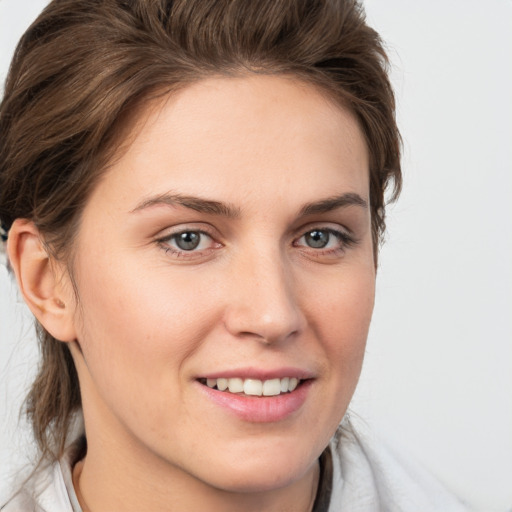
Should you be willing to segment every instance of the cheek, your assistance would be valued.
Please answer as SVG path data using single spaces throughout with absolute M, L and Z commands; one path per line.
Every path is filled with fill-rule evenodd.
M 327 372 L 332 382 L 339 388 L 338 392 L 345 397 L 352 394 L 360 374 L 368 332 L 373 310 L 375 291 L 375 275 L 372 266 L 368 266 L 352 269 L 345 276 L 333 277 L 320 293 L 311 301 L 308 309 L 309 323 L 316 334 L 315 338 L 320 340 L 329 365 Z
M 138 397 L 147 390 L 175 386 L 180 376 L 180 367 L 205 339 L 216 315 L 212 305 L 216 303 L 206 292 L 199 293 L 186 276 L 172 274 L 165 268 L 141 268 L 140 262 L 115 267 L 97 258 L 94 272 L 87 272 L 84 267 L 78 283 L 82 315 L 78 322 L 79 341 L 90 373 L 98 386 L 110 394 L 134 396 L 125 391 L 131 388 Z M 141 387 L 139 382 L 144 382 L 145 386 Z M 84 275 L 91 276 L 85 280 Z
M 316 447 L 320 452 L 336 430 L 350 403 L 358 381 L 364 356 L 367 336 L 373 309 L 375 288 L 375 275 L 372 264 L 351 266 L 344 269 L 334 269 L 328 279 L 323 279 L 315 292 L 307 294 L 303 289 L 303 309 L 306 313 L 311 336 L 307 337 L 309 341 L 306 350 L 318 358 L 321 362 L 318 385 L 318 392 L 315 398 L 317 408 L 304 425 L 310 432 L 319 432 Z

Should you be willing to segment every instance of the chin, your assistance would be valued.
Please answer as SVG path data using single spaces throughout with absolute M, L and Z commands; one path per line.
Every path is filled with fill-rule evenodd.
M 221 474 L 212 481 L 210 476 L 210 485 L 219 489 L 232 493 L 259 493 L 272 491 L 286 487 L 301 479 L 313 468 L 316 463 L 316 458 L 313 462 L 293 467 L 288 463 L 275 463 L 275 461 L 269 461 L 265 464 L 242 468 L 236 467 L 224 468 L 220 467 L 215 469 Z
M 323 449 L 317 454 L 305 439 L 300 444 L 294 443 L 287 447 L 285 442 L 281 442 L 279 446 L 271 442 L 256 443 L 260 447 L 238 451 L 229 457 L 226 453 L 218 460 L 214 467 L 208 467 L 208 471 L 205 477 L 213 487 L 235 493 L 249 493 L 270 491 L 285 487 L 303 478 L 308 472 L 314 468 Z

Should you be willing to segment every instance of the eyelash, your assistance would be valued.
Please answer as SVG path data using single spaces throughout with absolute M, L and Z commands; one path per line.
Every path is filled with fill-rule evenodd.
M 176 242 L 177 237 L 189 233 L 193 233 L 208 237 L 214 242 L 214 238 L 213 235 L 205 230 L 199 229 L 183 229 L 181 230 L 158 239 L 157 242 L 164 251 L 166 253 L 171 253 L 174 257 L 181 258 L 188 258 L 188 259 L 200 257 L 215 250 L 217 247 L 210 247 L 201 251 L 192 250 L 188 251 L 170 246 L 170 242 Z M 215 243 L 216 246 L 221 247 L 221 243 Z
M 297 246 L 299 240 L 314 232 L 323 232 L 335 237 L 339 243 L 339 245 L 333 248 L 326 249 L 309 247 L 300 245 L 300 247 L 304 247 L 313 251 L 316 256 L 328 256 L 330 255 L 335 256 L 344 253 L 346 249 L 357 244 L 357 240 L 351 235 L 346 232 L 327 227 L 315 227 L 308 230 L 295 241 L 293 245 Z
M 156 240 L 159 246 L 163 249 L 166 254 L 171 253 L 174 257 L 191 259 L 203 257 L 218 248 L 222 247 L 222 244 L 214 241 L 214 236 L 206 230 L 198 229 L 182 229 L 180 231 L 167 235 Z M 294 240 L 293 245 L 296 247 L 302 247 L 313 252 L 315 256 L 323 256 L 336 255 L 344 253 L 346 249 L 359 243 L 352 235 L 344 231 L 338 230 L 332 228 L 319 226 L 307 230 L 301 236 Z M 210 238 L 216 247 L 210 247 L 198 251 L 193 249 L 188 251 L 183 249 L 176 248 L 169 245 L 173 240 L 176 243 L 177 236 L 194 233 Z M 339 242 L 339 246 L 327 249 L 310 247 L 297 243 L 304 237 L 315 232 L 325 233 L 336 238 Z

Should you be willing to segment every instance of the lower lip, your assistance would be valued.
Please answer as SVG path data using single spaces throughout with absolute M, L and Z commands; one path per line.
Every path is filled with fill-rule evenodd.
M 292 392 L 270 397 L 255 397 L 235 394 L 214 389 L 197 382 L 203 392 L 212 401 L 217 405 L 226 409 L 233 413 L 241 419 L 248 422 L 259 423 L 266 423 L 282 421 L 300 409 L 306 400 L 310 388 L 312 384 L 312 380 L 304 381 Z

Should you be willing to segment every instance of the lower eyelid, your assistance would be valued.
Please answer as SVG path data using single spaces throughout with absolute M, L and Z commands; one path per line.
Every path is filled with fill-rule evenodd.
M 157 244 L 165 253 L 176 259 L 189 260 L 201 259 L 202 258 L 212 254 L 217 249 L 221 248 L 223 244 L 219 243 L 213 235 L 203 229 L 189 229 L 185 228 L 169 233 L 156 239 Z M 197 233 L 208 239 L 200 242 L 200 245 L 205 243 L 208 247 L 191 249 L 192 250 L 181 249 L 177 244 L 176 239 L 179 235 L 187 232 L 192 233 Z
M 293 245 L 310 257 L 323 258 L 337 258 L 341 257 L 349 250 L 359 242 L 354 235 L 343 232 L 345 231 L 324 227 L 315 227 L 305 232 L 300 237 L 296 239 Z M 334 247 L 326 247 L 314 248 L 305 243 L 297 243 L 309 233 L 315 230 L 326 231 L 335 238 Z M 328 244 L 333 243 L 330 240 Z

